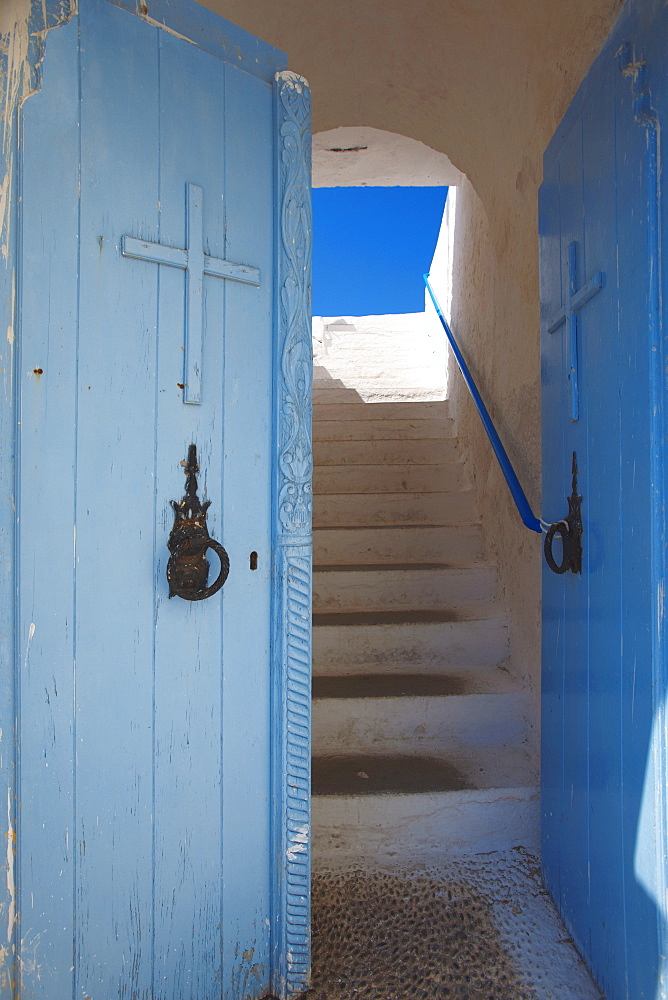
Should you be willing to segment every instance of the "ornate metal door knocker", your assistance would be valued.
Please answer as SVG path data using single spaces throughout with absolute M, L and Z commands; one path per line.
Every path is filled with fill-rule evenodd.
M 563 574 L 569 570 L 575 574 L 582 574 L 582 546 L 581 539 L 583 532 L 581 510 L 582 496 L 577 493 L 577 475 L 578 471 L 576 453 L 573 451 L 572 470 L 572 495 L 568 497 L 569 513 L 565 519 L 551 524 L 546 534 L 544 545 L 545 558 L 551 570 L 558 574 Z M 557 563 L 552 552 L 553 541 L 556 534 L 561 537 L 562 551 L 561 563 Z
M 169 583 L 169 597 L 178 596 L 185 600 L 196 601 L 208 598 L 221 589 L 229 573 L 229 559 L 226 551 L 220 543 L 210 537 L 207 525 L 207 511 L 212 501 L 201 502 L 197 494 L 198 485 L 196 475 L 199 470 L 196 445 L 190 444 L 185 469 L 187 479 L 185 495 L 181 501 L 170 501 L 175 513 L 174 523 L 168 541 L 168 547 L 171 554 L 167 566 L 167 579 Z M 212 585 L 208 586 L 209 563 L 205 556 L 208 549 L 215 551 L 220 561 L 219 575 Z

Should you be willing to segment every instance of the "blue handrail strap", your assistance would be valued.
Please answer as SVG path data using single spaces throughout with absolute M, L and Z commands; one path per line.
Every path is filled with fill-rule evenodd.
M 453 351 L 459 367 L 473 399 L 520 516 L 526 527 L 540 534 L 542 529 L 540 520 L 533 514 L 531 507 L 494 425 L 461 352 L 429 281 L 429 274 L 424 274 L 425 284 Z

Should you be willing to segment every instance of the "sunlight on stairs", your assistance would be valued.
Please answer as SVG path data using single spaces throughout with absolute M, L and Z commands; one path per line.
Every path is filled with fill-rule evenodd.
M 484 560 L 477 507 L 440 375 L 446 368 L 441 352 L 420 316 L 345 319 L 316 328 L 314 382 L 313 755 L 314 997 L 355 996 L 346 941 L 361 940 L 352 950 L 361 954 L 375 920 L 384 916 L 382 882 L 422 913 L 442 907 L 463 922 L 453 941 L 472 934 L 468 957 L 456 969 L 444 937 L 437 949 L 435 980 L 396 996 L 522 998 L 590 1000 L 598 997 L 541 886 L 537 872 L 538 777 L 532 739 L 530 695 L 514 682 L 509 666 L 508 620 L 499 601 L 495 566 Z M 475 952 L 476 921 L 493 923 L 502 939 L 501 958 L 511 956 L 506 981 Z M 354 884 L 360 899 L 370 892 L 375 900 L 370 912 L 355 914 L 353 897 L 341 908 L 335 932 L 329 907 Z M 362 993 L 371 998 L 386 996 L 379 982 Z M 337 981 L 332 949 L 337 941 L 341 976 Z M 539 943 L 530 956 L 522 941 L 526 936 Z M 550 972 L 543 972 L 541 956 L 550 953 Z M 465 967 L 477 961 L 475 984 Z M 402 960 L 398 944 L 392 968 Z M 402 935 L 395 920 L 390 933 Z
M 433 854 L 439 856 L 467 850 L 473 842 L 477 850 L 502 849 L 531 841 L 536 811 L 536 775 L 529 751 L 529 695 L 515 686 L 507 669 L 508 623 L 496 599 L 495 567 L 481 560 L 481 540 L 475 498 L 468 482 L 447 401 L 427 398 L 427 375 L 414 367 L 421 354 L 412 346 L 409 371 L 399 365 L 402 338 L 378 343 L 379 333 L 344 332 L 314 375 L 314 564 L 313 795 L 315 864 Z M 382 386 L 365 369 L 381 352 L 396 364 L 394 379 L 386 369 Z M 375 402 L 360 402 L 361 394 L 372 386 Z M 422 383 L 417 387 L 405 384 L 407 378 Z

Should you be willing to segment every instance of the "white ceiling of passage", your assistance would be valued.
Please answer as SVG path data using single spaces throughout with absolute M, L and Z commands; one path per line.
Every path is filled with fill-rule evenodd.
M 313 187 L 368 186 L 451 186 L 461 183 L 462 175 L 445 154 L 436 151 L 423 143 L 405 136 L 369 127 L 341 127 L 315 134 L 313 138 Z

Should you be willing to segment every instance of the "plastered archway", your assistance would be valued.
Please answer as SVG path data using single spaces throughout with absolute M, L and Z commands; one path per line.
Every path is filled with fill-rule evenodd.
M 314 134 L 313 139 L 313 187 L 363 186 L 452 186 L 462 183 L 462 173 L 453 164 L 447 155 L 407 136 L 365 126 L 344 126 Z
M 432 281 L 449 318 L 452 300 L 453 260 L 456 190 L 465 180 L 464 176 L 447 155 L 409 137 L 366 126 L 344 126 L 318 133 L 313 136 L 313 158 L 312 183 L 314 188 L 347 187 L 445 187 L 449 188 L 448 201 L 441 223 L 432 269 Z M 437 366 L 440 371 L 433 373 L 434 385 L 441 384 L 445 390 L 451 369 L 443 329 L 429 297 L 425 292 L 425 317 L 419 328 L 426 337 L 425 365 Z M 313 316 L 314 351 L 327 335 L 323 317 Z M 401 317 L 396 317 L 394 321 L 401 327 Z M 396 239 L 402 239 L 399 231 Z
M 453 297 L 453 323 L 534 510 L 540 507 L 539 328 L 537 201 L 543 151 L 621 7 L 621 0 L 537 0 L 529 5 L 523 0 L 419 0 L 411 4 L 373 0 L 360 4 L 334 4 L 319 0 L 207 0 L 206 4 L 233 22 L 287 51 L 291 66 L 310 80 L 316 133 L 346 125 L 373 127 L 410 137 L 448 155 L 469 180 L 459 187 L 457 215 L 458 240 L 456 285 Z M 467 439 L 482 500 L 482 517 L 488 549 L 496 559 L 512 622 L 511 659 L 514 670 L 538 687 L 540 651 L 540 539 L 522 527 L 473 409 L 455 386 L 454 406 L 458 411 L 460 433 Z

